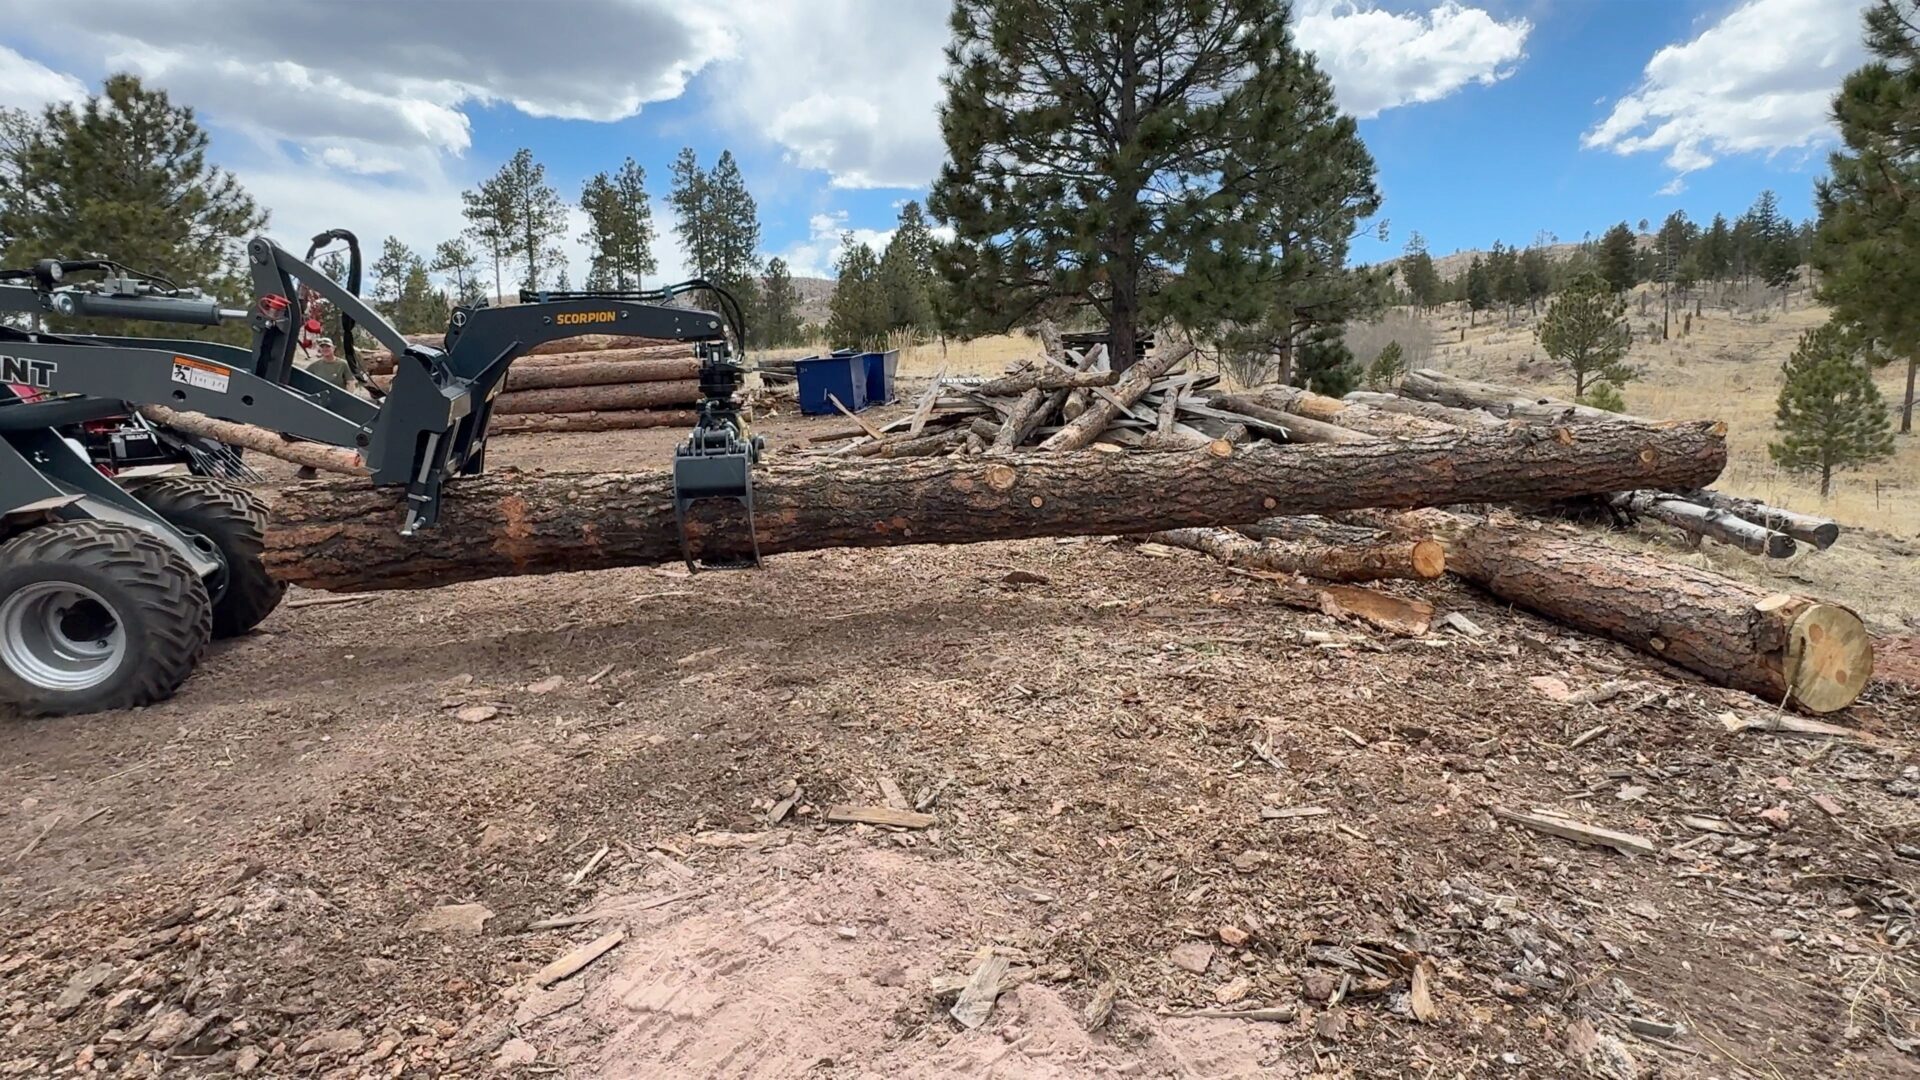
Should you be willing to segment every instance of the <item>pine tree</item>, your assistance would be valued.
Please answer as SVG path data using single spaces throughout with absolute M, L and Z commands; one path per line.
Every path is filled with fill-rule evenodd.
M 229 172 L 207 163 L 208 137 L 189 108 L 174 105 L 163 91 L 148 89 L 133 75 L 108 76 L 100 93 L 81 103 L 47 106 L 35 121 L 18 115 L 2 135 L 14 143 L 0 150 L 0 237 L 6 238 L 10 263 L 100 253 L 142 271 L 161 274 L 183 286 L 198 286 L 236 306 L 246 290 L 240 271 L 243 243 L 266 225 L 267 217 Z M 245 326 L 204 329 L 116 320 L 48 320 L 54 330 L 83 326 L 87 333 L 233 338 L 246 333 Z
M 776 347 L 797 343 L 801 338 L 801 326 L 798 308 L 799 299 L 793 283 L 788 265 L 784 259 L 776 256 L 768 261 L 761 285 L 762 299 L 757 327 L 751 329 L 761 346 Z
M 1601 275 L 1608 286 L 1615 292 L 1628 292 L 1637 282 L 1637 242 L 1634 234 L 1624 221 L 1606 231 L 1600 243 L 1599 262 Z
M 510 182 L 504 170 L 479 184 L 475 189 L 462 193 L 463 213 L 468 222 L 466 234 L 476 242 L 493 263 L 494 297 L 504 296 L 503 268 L 511 258 L 520 231 L 517 202 L 514 198 Z
M 1351 284 L 1340 280 L 1352 225 L 1378 207 L 1372 167 L 1353 122 L 1333 107 L 1330 82 L 1290 39 L 1287 6 L 1279 0 L 1218 0 L 1171 5 L 1157 0 L 956 0 L 941 122 L 949 156 L 930 197 L 932 213 L 957 231 L 944 272 L 966 305 L 1000 328 L 1023 325 L 1038 311 L 1091 309 L 1107 326 L 1111 354 L 1132 356 L 1140 329 L 1170 316 L 1192 329 L 1259 322 L 1281 356 L 1323 317 L 1299 302 L 1307 296 L 1335 298 Z
M 1308 388 L 1317 393 L 1333 397 L 1343 396 L 1357 387 L 1364 373 L 1342 336 L 1342 328 L 1338 326 L 1320 326 L 1310 331 L 1300 343 L 1293 384 Z
M 442 333 L 447 329 L 449 302 L 447 294 L 434 289 L 426 262 L 416 256 L 409 258 L 403 275 L 394 324 L 405 333 Z
M 723 150 L 707 180 L 713 232 L 713 263 L 709 271 L 715 282 L 738 292 L 751 289 L 760 264 L 759 250 L 760 234 L 756 203 L 747 189 L 731 151 Z
M 380 254 L 369 268 L 372 280 L 369 294 L 374 305 L 391 322 L 398 323 L 398 308 L 409 266 L 415 259 L 414 253 L 398 237 L 389 235 L 383 242 Z
M 910 200 L 902 206 L 895 231 L 880 260 L 879 275 L 888 299 L 890 328 L 920 334 L 932 332 L 937 328 L 933 291 L 935 279 L 933 261 L 934 242 L 918 203 Z
M 1803 334 L 1794 353 L 1783 366 L 1785 381 L 1778 399 L 1776 426 L 1782 437 L 1768 447 L 1773 461 L 1792 471 L 1819 472 L 1822 496 L 1829 495 L 1833 473 L 1890 457 L 1895 452 L 1886 407 L 1866 364 L 1848 344 L 1843 326 L 1832 320 Z
M 615 174 L 598 173 L 584 184 L 579 205 L 589 218 L 588 241 L 592 253 L 586 285 L 589 289 L 641 289 L 644 277 L 658 269 L 652 250 L 653 231 L 650 201 L 646 192 L 644 170 L 629 156 Z
M 1716 214 L 1710 227 L 1703 236 L 1700 243 L 1700 269 L 1703 276 L 1710 281 L 1726 281 L 1731 273 L 1732 259 L 1732 238 L 1728 222 L 1723 214 Z
M 1432 258 L 1427 249 L 1424 238 L 1416 231 L 1410 235 L 1406 248 L 1406 256 L 1402 263 L 1401 278 L 1414 304 L 1422 310 L 1429 310 L 1441 301 L 1442 284 Z
M 1371 390 L 1385 390 L 1395 385 L 1406 371 L 1406 364 L 1402 348 L 1398 341 L 1390 341 L 1383 347 L 1367 370 L 1366 381 Z
M 705 278 L 710 276 L 716 263 L 707 175 L 700 167 L 695 152 L 690 148 L 683 148 L 672 166 L 669 202 L 678 218 L 677 229 L 685 255 L 695 276 Z
M 508 254 L 521 264 L 521 288 L 537 291 L 548 270 L 555 266 L 556 243 L 566 232 L 565 208 L 556 191 L 547 183 L 545 166 L 535 161 L 530 150 L 522 148 L 504 165 L 492 181 L 508 207 L 512 228 Z
M 442 242 L 437 246 L 429 269 L 435 273 L 451 275 L 453 283 L 452 300 L 463 306 L 475 306 L 486 298 L 478 278 L 478 266 L 476 256 L 464 242 L 456 238 Z
M 886 294 L 879 278 L 879 260 L 867 243 L 855 242 L 850 235 L 843 238 L 844 251 L 836 264 L 836 285 L 831 301 L 827 333 L 831 345 L 863 348 L 878 343 L 887 334 L 889 313 Z
M 1598 276 L 1589 275 L 1573 281 L 1558 295 L 1542 320 L 1536 336 L 1544 351 L 1573 375 L 1576 400 L 1586 396 L 1594 382 L 1607 382 L 1617 387 L 1639 376 L 1637 371 L 1623 362 L 1631 342 L 1625 322 L 1626 300 Z
M 1819 297 L 1832 307 L 1833 318 L 1869 345 L 1869 356 L 1887 361 L 1902 357 L 1906 365 L 1900 432 L 1913 431 L 1917 375 L 1920 371 L 1920 208 L 1911 194 L 1920 188 L 1920 35 L 1913 29 L 1920 16 L 1911 0 L 1895 3 L 1882 0 L 1866 11 L 1867 42 L 1873 61 L 1847 77 L 1833 104 L 1844 147 L 1830 155 L 1831 176 L 1817 186 L 1818 221 L 1814 241 L 1813 264 L 1819 273 Z
M 1521 257 L 1521 270 L 1531 314 L 1537 314 L 1538 302 L 1548 297 L 1551 291 L 1553 280 L 1552 270 L 1545 251 L 1538 245 L 1527 250 Z
M 1465 298 L 1469 308 L 1471 325 L 1475 314 L 1490 307 L 1492 303 L 1493 293 L 1490 273 L 1480 257 L 1476 254 L 1472 259 L 1465 276 Z

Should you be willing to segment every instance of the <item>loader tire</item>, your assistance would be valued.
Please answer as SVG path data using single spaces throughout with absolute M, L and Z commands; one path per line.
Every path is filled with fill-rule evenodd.
M 262 560 L 267 513 L 250 490 L 222 480 L 195 476 L 168 476 L 140 482 L 129 490 L 159 516 L 200 544 L 210 545 L 224 567 L 207 582 L 212 605 L 213 638 L 220 639 L 235 637 L 252 630 L 278 606 L 287 588 L 268 574 Z
M 172 696 L 202 658 L 211 635 L 211 605 L 203 582 L 179 552 L 151 533 L 129 524 L 83 520 L 36 526 L 0 545 L 0 701 L 32 715 L 67 715 L 146 705 Z

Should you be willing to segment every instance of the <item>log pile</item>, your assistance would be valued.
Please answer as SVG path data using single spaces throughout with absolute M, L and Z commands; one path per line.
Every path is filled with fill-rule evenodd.
M 503 391 L 494 399 L 490 434 L 627 430 L 662 426 L 691 427 L 699 395 L 699 363 L 686 343 L 618 337 L 568 339 L 537 347 L 511 364 Z M 391 379 L 392 360 L 383 353 L 385 374 L 373 376 L 374 385 L 382 390 Z M 568 351 L 553 350 L 563 344 Z

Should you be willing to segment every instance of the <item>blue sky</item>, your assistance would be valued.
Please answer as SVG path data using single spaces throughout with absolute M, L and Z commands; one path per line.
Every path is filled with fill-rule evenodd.
M 86 5 L 0 0 L 0 103 L 31 107 L 80 95 L 110 70 L 134 70 L 197 109 L 215 135 L 215 153 L 275 214 L 271 232 L 290 245 L 322 228 L 343 224 L 374 240 L 390 232 L 423 249 L 461 228 L 458 194 L 526 145 L 570 201 L 586 177 L 634 156 L 663 198 L 670 160 L 689 145 L 709 164 L 723 148 L 735 152 L 761 208 L 764 250 L 814 274 L 831 265 L 842 229 L 883 242 L 901 200 L 922 198 L 941 156 L 936 122 L 945 4 L 939 0 L 739 0 L 701 8 L 671 0 L 410 0 L 320 0 L 269 7 L 253 0 L 97 1 Z M 1298 0 L 1298 34 L 1330 73 L 1377 161 L 1390 239 L 1356 244 L 1356 258 L 1391 257 L 1417 229 L 1436 254 L 1550 233 L 1563 240 L 1680 209 L 1699 220 L 1739 211 L 1770 186 L 1795 217 L 1805 217 L 1832 138 L 1825 105 L 1845 72 L 1860 64 L 1858 0 Z M 664 276 L 684 269 L 671 233 L 657 245 Z M 584 249 L 568 245 L 576 279 L 585 267 Z

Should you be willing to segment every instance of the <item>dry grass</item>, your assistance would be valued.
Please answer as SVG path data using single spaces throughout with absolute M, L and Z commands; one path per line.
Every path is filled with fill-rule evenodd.
M 1817 477 L 1786 472 L 1773 464 L 1768 455 L 1782 366 L 1803 331 L 1824 322 L 1827 312 L 1797 293 L 1783 314 L 1773 293 L 1770 307 L 1753 309 L 1742 295 L 1731 309 L 1706 306 L 1687 336 L 1679 336 L 1683 319 L 1674 319 L 1675 338 L 1665 342 L 1641 332 L 1660 321 L 1657 298 L 1646 317 L 1631 311 L 1637 337 L 1629 360 L 1642 369 L 1642 378 L 1625 389 L 1626 405 L 1632 413 L 1660 418 L 1715 417 L 1729 424 L 1730 462 L 1719 488 L 1789 508 L 1830 516 L 1846 525 L 1880 530 L 1902 537 L 1920 536 L 1920 436 L 1901 437 L 1895 457 L 1860 470 L 1836 475 L 1832 495 L 1821 498 Z M 1432 366 L 1464 376 L 1540 388 L 1544 392 L 1566 397 L 1571 388 L 1567 377 L 1547 363 L 1534 338 L 1535 321 L 1521 311 L 1511 325 L 1497 314 L 1468 329 L 1463 309 L 1434 315 L 1438 345 Z M 1892 410 L 1903 392 L 1903 371 L 1888 367 L 1876 378 Z
M 1035 338 L 1021 333 L 986 337 L 965 341 L 956 340 L 916 342 L 907 334 L 894 334 L 884 347 L 901 351 L 898 374 L 910 378 L 931 378 L 944 368 L 949 375 L 992 376 L 1002 374 L 1009 362 L 1037 358 L 1040 349 Z M 755 356 L 780 359 L 824 354 L 832 349 L 826 341 L 820 339 L 805 346 L 760 350 Z

